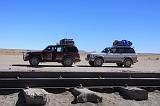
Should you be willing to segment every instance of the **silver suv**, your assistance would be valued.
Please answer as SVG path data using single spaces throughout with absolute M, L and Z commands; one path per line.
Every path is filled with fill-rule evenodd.
M 90 62 L 88 63 L 92 66 L 102 66 L 104 62 L 105 63 L 115 63 L 118 65 L 116 66 L 123 67 L 121 66 L 127 67 L 131 67 L 131 65 L 137 62 L 138 62 L 137 57 L 137 56 L 134 49 L 132 47 L 128 46 L 114 46 L 110 48 L 106 48 L 100 53 L 93 53 L 87 54 L 86 60 Z

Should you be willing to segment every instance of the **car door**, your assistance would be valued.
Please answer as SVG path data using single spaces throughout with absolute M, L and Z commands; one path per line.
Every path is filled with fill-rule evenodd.
M 115 62 L 119 62 L 121 57 L 121 53 L 119 53 L 119 48 L 111 48 L 109 52 L 108 51 L 108 55 L 107 53 L 105 57 L 106 62 L 114 63 Z
M 54 46 L 48 46 L 47 48 L 43 50 L 43 55 L 42 53 L 43 57 L 43 61 L 44 61 L 48 62 L 53 61 L 54 57 L 54 53 L 55 49 Z
M 61 61 L 62 60 L 64 55 L 63 50 L 64 52 L 64 46 L 63 46 L 59 45 L 61 46 L 56 46 L 55 61 Z
M 113 48 L 109 49 L 109 52 L 105 54 L 107 55 L 104 56 L 104 61 L 107 62 L 113 62 L 114 54 L 116 50 L 115 48 Z
M 123 62 L 126 55 L 126 50 L 125 52 L 126 49 L 122 47 L 117 49 L 119 50 L 117 51 L 118 53 L 117 58 L 117 62 Z

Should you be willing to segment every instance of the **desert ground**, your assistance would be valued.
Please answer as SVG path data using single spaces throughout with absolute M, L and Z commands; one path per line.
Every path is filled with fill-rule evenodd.
M 62 67 L 62 65 L 58 63 L 40 63 L 40 66 L 36 68 L 30 67 L 28 62 L 24 62 L 22 52 L 24 50 L 12 49 L 0 49 L 0 71 L 48 71 L 55 72 L 53 71 L 68 72 L 154 72 L 160 72 L 160 54 L 138 54 L 138 63 L 134 64 L 131 68 L 120 68 L 115 65 L 117 64 L 110 64 L 106 63 L 101 67 L 90 67 L 88 63 L 85 59 L 87 53 L 80 53 L 81 55 L 81 62 L 74 64 L 73 67 Z M 139 101 L 131 100 L 124 99 L 122 96 L 120 96 L 118 92 L 110 89 L 103 89 L 102 92 L 97 92 L 101 94 L 103 98 L 103 102 L 98 104 L 92 103 L 84 103 L 72 104 L 73 99 L 73 95 L 68 91 L 62 90 L 52 90 L 48 90 L 49 94 L 48 99 L 49 97 L 49 100 L 45 106 L 160 106 L 160 91 L 158 90 L 152 91 L 154 92 L 149 92 L 149 96 L 148 100 Z M 0 90 L 0 106 L 24 106 L 23 101 L 18 97 L 21 97 L 21 94 L 19 90 Z

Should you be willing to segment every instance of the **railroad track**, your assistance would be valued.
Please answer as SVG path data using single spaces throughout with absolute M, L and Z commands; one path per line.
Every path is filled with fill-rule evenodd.
M 117 87 L 131 86 L 136 87 L 160 87 L 160 73 L 143 73 L 123 72 L 0 72 L 0 89 L 21 89 L 29 87 L 32 88 L 72 88 L 77 87 L 81 85 L 84 87 L 89 88 L 98 88 Z

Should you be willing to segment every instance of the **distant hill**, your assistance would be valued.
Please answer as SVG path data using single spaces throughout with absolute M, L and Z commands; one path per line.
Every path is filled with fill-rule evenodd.
M 27 50 L 19 49 L 0 49 L 0 55 L 19 55 L 26 51 Z
M 0 55 L 22 55 L 23 53 L 24 52 L 28 51 L 24 49 L 6 49 L 0 48 Z M 138 53 L 139 56 L 144 55 L 142 56 L 147 55 L 160 55 L 160 54 L 156 53 Z M 80 54 L 87 55 L 85 54 L 89 53 L 83 50 L 79 50 Z
M 22 55 L 23 53 L 24 52 L 28 51 L 24 49 L 6 49 L 0 48 L 0 55 Z M 86 54 L 88 53 L 83 50 L 78 51 L 81 53 L 79 54 Z

